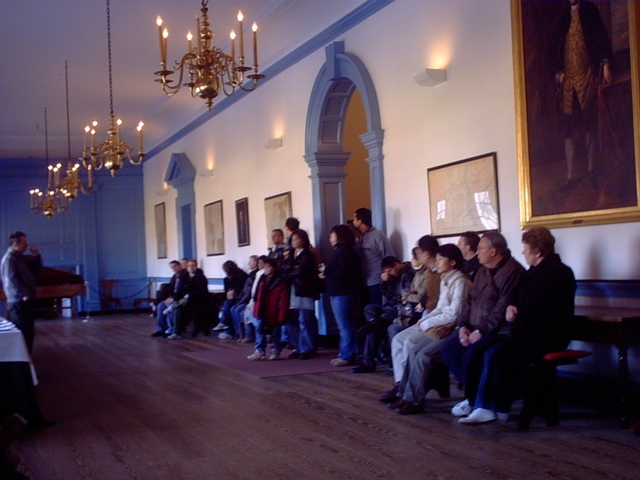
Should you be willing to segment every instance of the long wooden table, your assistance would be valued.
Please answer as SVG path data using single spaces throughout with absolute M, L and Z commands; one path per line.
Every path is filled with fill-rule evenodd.
M 618 369 L 620 394 L 621 424 L 623 428 L 629 428 L 628 407 L 628 378 L 629 374 L 628 357 L 628 348 L 633 345 L 640 345 L 640 309 L 613 307 L 585 306 L 576 306 L 574 319 L 571 327 L 572 339 L 576 340 L 614 345 L 618 351 Z

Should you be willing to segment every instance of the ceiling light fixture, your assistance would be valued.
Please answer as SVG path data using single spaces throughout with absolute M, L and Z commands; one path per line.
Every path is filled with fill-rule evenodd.
M 237 88 L 246 91 L 253 91 L 264 75 L 258 73 L 257 38 L 257 25 L 254 21 L 252 26 L 253 48 L 253 68 L 245 66 L 243 26 L 244 17 L 241 11 L 238 12 L 238 35 L 232 30 L 230 34 L 231 44 L 231 55 L 228 55 L 211 43 L 215 34 L 209 29 L 210 25 L 208 17 L 208 0 L 202 0 L 201 7 L 201 16 L 197 18 L 196 41 L 196 47 L 192 45 L 193 34 L 189 31 L 187 35 L 188 50 L 181 60 L 175 62 L 174 70 L 167 69 L 167 46 L 168 32 L 167 28 L 163 28 L 163 19 L 158 16 L 156 22 L 158 26 L 161 58 L 161 70 L 154 73 L 161 78 L 156 79 L 162 86 L 163 92 L 168 96 L 172 96 L 183 86 L 189 87 L 192 97 L 199 97 L 205 100 L 206 107 L 210 110 L 214 100 L 221 92 L 230 97 Z M 170 81 L 169 76 L 179 71 L 179 78 L 175 81 Z M 239 45 L 239 54 L 236 58 L 235 42 L 237 37 Z M 186 83 L 182 83 L 186 71 L 189 78 Z M 245 82 L 246 78 L 254 81 L 247 86 Z M 247 73 L 253 69 L 252 75 Z
M 94 121 L 91 126 L 85 126 L 85 138 L 83 152 L 81 159 L 87 169 L 92 168 L 98 170 L 104 167 L 114 176 L 119 169 L 123 167 L 127 159 L 133 166 L 140 166 L 145 156 L 143 149 L 143 136 L 142 132 L 143 122 L 139 122 L 137 127 L 139 148 L 137 158 L 132 157 L 133 148 L 121 139 L 121 119 L 116 120 L 114 113 L 113 101 L 112 63 L 111 44 L 110 1 L 106 0 L 107 10 L 107 31 L 110 103 L 110 127 L 107 131 L 108 138 L 96 146 L 96 129 L 98 122 Z M 91 147 L 87 150 L 89 136 L 91 140 Z

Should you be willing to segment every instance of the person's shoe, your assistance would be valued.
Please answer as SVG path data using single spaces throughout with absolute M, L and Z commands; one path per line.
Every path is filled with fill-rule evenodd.
M 399 399 L 392 403 L 387 406 L 392 410 L 396 410 L 403 407 L 410 402 L 406 400 L 399 398 Z
M 461 417 L 469 415 L 472 411 L 472 409 L 467 399 L 465 399 L 457 404 L 451 409 L 451 413 L 455 416 Z
M 170 339 L 180 339 L 181 337 L 181 336 L 174 333 L 174 334 L 169 335 L 167 338 Z
M 301 360 L 306 360 L 311 359 L 313 358 L 313 354 L 309 352 L 303 352 L 305 353 L 300 353 L 298 358 Z
M 272 361 L 278 360 L 280 356 L 280 352 L 278 351 L 276 352 L 272 352 L 267 360 Z
M 398 399 L 398 395 L 399 387 L 397 383 L 392 389 L 386 392 L 379 397 L 379 401 L 383 403 L 390 404 L 395 403 Z
M 249 338 L 245 337 L 240 340 L 238 340 L 242 343 L 251 343 L 255 341 L 256 340 Z
M 301 354 L 298 352 L 294 350 L 293 352 L 288 355 L 288 359 L 299 359 Z
M 347 366 L 352 364 L 352 362 L 339 358 L 335 358 L 330 361 L 331 365 L 338 367 Z
M 496 420 L 496 414 L 491 410 L 483 408 L 475 408 L 468 416 L 458 419 L 459 423 L 470 425 L 474 425 L 491 422 Z
M 353 373 L 359 374 L 364 373 L 373 373 L 377 370 L 373 367 L 371 367 L 364 364 L 362 364 L 357 367 L 351 369 L 350 372 Z
M 43 429 L 48 428 L 57 424 L 57 421 L 51 420 L 39 419 L 41 420 L 33 421 L 29 421 L 25 427 L 25 430 L 33 431 L 34 430 L 39 430 Z
M 160 331 L 157 331 L 152 334 L 151 333 L 151 337 L 159 337 L 163 336 L 164 332 Z
M 222 323 L 218 323 L 213 329 L 213 331 L 216 331 L 225 330 L 229 328 L 228 326 Z
M 223 339 L 231 339 L 233 338 L 232 335 L 228 334 L 227 332 L 223 331 L 222 333 L 218 334 L 218 338 Z
M 496 412 L 496 418 L 498 422 L 502 424 L 506 424 L 507 423 L 509 419 L 509 415 L 508 413 L 500 412 Z
M 256 350 L 253 353 L 247 356 L 247 359 L 255 361 L 262 360 L 266 359 L 265 358 L 265 355 L 262 353 Z
M 418 405 L 408 402 L 406 404 L 395 410 L 395 412 L 401 415 L 410 415 L 424 413 L 425 409 L 423 404 Z

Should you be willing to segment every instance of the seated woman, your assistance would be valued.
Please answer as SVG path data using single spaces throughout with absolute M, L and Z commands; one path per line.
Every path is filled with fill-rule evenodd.
M 424 398 L 430 385 L 440 388 L 429 381 L 432 356 L 440 350 L 441 346 L 455 334 L 455 324 L 464 306 L 471 287 L 471 281 L 461 270 L 464 265 L 462 254 L 458 247 L 452 244 L 446 244 L 439 247 L 436 252 L 436 269 L 441 278 L 439 299 L 435 309 L 420 320 L 415 331 L 406 338 L 407 360 L 402 379 L 396 387 L 379 398 L 385 403 L 390 403 L 397 413 L 405 415 L 424 412 Z M 448 373 L 445 380 L 448 382 Z
M 226 275 L 224 279 L 224 287 L 226 298 L 223 303 L 220 322 L 213 330 L 227 330 L 217 336 L 220 338 L 236 338 L 238 333 L 235 329 L 233 318 L 231 312 L 231 308 L 236 304 L 238 299 L 241 295 L 248 275 L 233 261 L 229 260 L 223 263 L 222 268 Z
M 547 353 L 566 349 L 570 339 L 567 330 L 568 321 L 574 315 L 574 299 L 576 288 L 575 278 L 571 268 L 562 263 L 560 257 L 555 252 L 555 240 L 549 230 L 543 227 L 535 227 L 522 234 L 523 254 L 526 262 L 530 267 L 524 275 L 516 304 L 508 306 L 506 312 L 506 321 L 512 323 L 513 327 L 509 336 L 502 342 L 485 351 L 485 365 L 489 365 L 483 371 L 471 414 L 459 420 L 463 424 L 477 424 L 507 418 L 512 402 L 517 396 L 514 387 L 532 362 Z

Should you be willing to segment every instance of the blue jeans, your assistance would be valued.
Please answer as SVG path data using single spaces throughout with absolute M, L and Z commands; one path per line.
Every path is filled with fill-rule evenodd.
M 290 340 L 293 344 L 297 353 L 313 353 L 316 348 L 317 322 L 314 310 L 293 309 L 289 311 L 289 320 L 287 325 Z
M 232 307 L 235 306 L 236 299 L 225 299 L 222 306 L 222 314 L 220 322 L 228 327 L 227 333 L 236 338 L 237 334 L 231 312 Z
M 173 334 L 173 317 L 172 313 L 165 315 L 164 311 L 168 306 L 163 302 L 158 304 L 156 312 L 157 326 L 157 331 L 162 333 Z
M 247 327 L 250 325 L 244 323 L 244 312 L 248 304 L 246 303 L 240 303 L 233 305 L 230 309 L 231 315 L 233 322 L 234 328 L 239 336 L 244 330 L 244 337 L 253 339 L 254 337 L 253 333 Z
M 355 360 L 357 356 L 357 344 L 355 327 L 353 321 L 353 311 L 357 297 L 356 295 L 344 295 L 340 296 L 330 296 L 330 303 L 339 331 L 340 340 L 339 341 L 339 358 L 346 361 L 351 362 Z
M 281 326 L 271 327 L 269 332 L 265 332 L 263 326 L 264 322 L 260 319 L 250 314 L 251 324 L 254 328 L 255 332 L 255 350 L 259 352 L 263 355 L 265 355 L 267 340 L 267 336 L 270 332 L 271 338 L 271 347 L 272 353 L 280 353 L 282 349 L 282 344 L 280 338 L 281 330 Z

